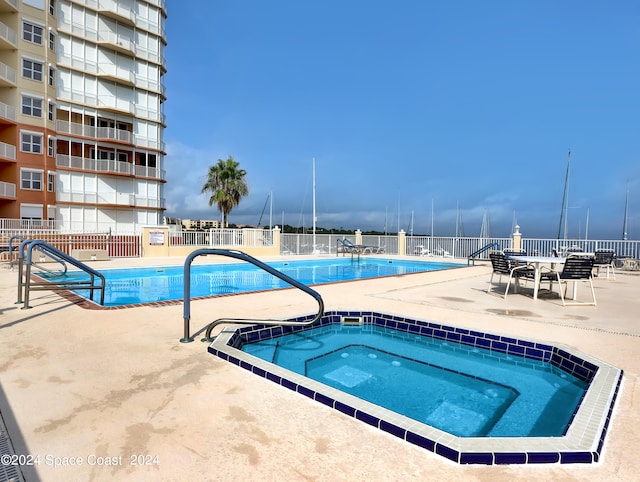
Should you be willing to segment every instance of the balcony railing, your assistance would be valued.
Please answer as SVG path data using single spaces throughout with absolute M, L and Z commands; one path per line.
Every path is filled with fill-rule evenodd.
M 18 9 L 18 0 L 4 0 L 4 3 L 8 3 L 9 4 L 13 7 L 14 7 L 15 11 L 19 10 Z M 3 10 L 4 12 L 4 9 Z
M 0 197 L 10 198 L 15 199 L 16 197 L 16 184 L 0 181 Z
M 143 166 L 135 166 L 131 163 L 114 160 L 104 159 L 94 159 L 77 156 L 58 154 L 56 157 L 56 166 L 60 168 L 71 168 L 97 172 L 139 176 L 144 177 L 150 177 L 156 179 L 165 179 L 166 172 L 160 169 Z
M 99 65 L 97 74 L 100 76 L 105 76 L 128 83 L 132 85 L 135 84 L 135 73 L 129 70 L 118 68 L 114 65 L 106 65 L 108 66 Z
M 10 159 L 15 161 L 16 159 L 16 146 L 2 142 L 0 142 L 0 157 Z
M 133 134 L 129 131 L 107 127 L 96 127 L 77 123 L 73 123 L 66 121 L 56 121 L 56 130 L 60 133 L 66 133 L 79 136 L 104 139 L 115 140 L 128 143 L 132 143 Z
M 97 193 L 93 192 L 87 193 L 88 192 L 57 191 L 57 202 L 70 202 L 82 204 L 113 205 L 136 207 L 159 208 L 165 208 L 165 198 L 153 198 L 145 197 L 129 193 L 114 192 L 103 192 Z
M 138 177 L 146 177 L 156 179 L 166 179 L 166 171 L 159 169 L 155 167 L 144 166 L 140 166 L 136 165 L 134 171 L 135 175 Z
M 111 0 L 98 0 L 98 2 L 89 1 L 88 4 L 97 4 L 98 11 L 103 14 L 132 25 L 135 25 L 136 16 L 130 8 L 118 2 Z
M 104 42 L 112 45 L 116 47 L 116 49 L 130 52 L 131 54 L 135 54 L 136 50 L 136 46 L 134 42 L 127 37 L 118 34 L 109 30 L 99 30 L 97 36 L 98 42 Z
M 17 80 L 17 74 L 15 70 L 4 63 L 0 62 L 0 79 L 1 79 L 10 84 L 15 85 Z
M 12 29 L 5 24 L 0 21 L 0 37 L 15 47 L 17 44 L 17 33 Z
M 9 105 L 2 102 L 0 102 L 0 117 L 10 120 L 15 122 L 17 120 L 16 109 L 15 107 Z

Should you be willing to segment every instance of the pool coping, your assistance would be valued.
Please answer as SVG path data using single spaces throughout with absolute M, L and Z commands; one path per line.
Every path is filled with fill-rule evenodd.
M 567 345 L 523 340 L 420 320 L 412 320 L 402 316 L 372 312 L 333 311 L 325 313 L 319 324 L 339 323 L 342 316 L 364 316 L 375 324 L 427 335 L 436 338 L 523 356 L 538 360 L 545 360 L 564 370 L 588 381 L 589 385 L 566 433 L 560 437 L 458 437 L 353 396 L 245 353 L 236 347 L 242 343 L 240 335 L 255 339 L 309 328 L 258 325 L 226 327 L 207 348 L 210 353 L 256 374 L 411 443 L 417 445 L 459 464 L 513 464 L 594 463 L 599 461 L 604 447 L 604 442 L 623 377 L 622 370 Z M 313 318 L 310 314 L 293 320 L 303 322 Z

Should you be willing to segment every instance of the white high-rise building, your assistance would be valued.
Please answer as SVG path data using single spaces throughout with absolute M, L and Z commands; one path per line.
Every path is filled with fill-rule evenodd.
M 165 123 L 163 104 L 166 99 L 163 78 L 165 72 L 165 0 L 0 0 L 0 218 L 18 218 L 29 224 L 54 224 L 63 230 L 76 231 L 136 230 L 140 225 L 161 224 L 164 215 L 165 149 L 163 138 Z

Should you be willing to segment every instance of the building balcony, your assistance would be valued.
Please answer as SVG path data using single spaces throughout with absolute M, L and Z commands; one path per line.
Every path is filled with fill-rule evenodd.
M 17 75 L 16 70 L 1 62 L 0 63 L 0 86 L 11 87 L 16 87 Z
M 15 162 L 16 160 L 16 146 L 2 142 L 0 142 L 0 160 L 9 160 Z
M 18 7 L 18 0 L 0 0 L 0 13 L 10 13 L 17 12 L 19 8 Z
M 78 123 L 73 123 L 60 120 L 56 122 L 56 130 L 58 134 L 70 134 L 68 135 L 96 139 L 101 139 L 130 144 L 140 147 L 154 149 L 162 152 L 166 152 L 166 146 L 165 142 L 152 138 L 136 135 L 129 131 L 107 127 L 95 127 Z M 1 103 L 0 105 L 0 113 L 1 111 Z M 1 121 L 1 113 L 0 115 L 0 123 Z
M 160 169 L 143 166 L 136 166 L 130 163 L 106 159 L 93 159 L 70 155 L 58 154 L 56 157 L 56 168 L 68 168 L 101 173 L 152 178 L 153 179 L 164 180 L 166 175 L 165 171 Z
M 120 68 L 114 65 L 99 65 L 97 73 L 98 77 L 109 80 L 113 81 L 120 84 L 125 84 L 134 87 L 136 78 L 135 73 L 130 70 L 126 69 Z
M 96 127 L 77 123 L 73 123 L 66 121 L 56 121 L 56 131 L 59 133 L 63 133 L 95 139 L 103 139 L 115 141 L 132 144 L 133 133 L 129 131 L 107 127 Z
M 64 90 L 59 92 L 58 99 L 70 101 L 74 103 L 82 104 L 113 113 L 122 114 L 133 116 L 135 113 L 135 104 L 131 101 L 110 95 L 99 96 L 95 94 L 77 90 L 68 91 Z
M 148 178 L 166 180 L 166 171 L 160 169 L 156 167 L 143 166 L 135 165 L 134 168 L 134 173 L 136 177 L 144 177 Z
M 16 184 L 0 181 L 0 198 L 16 199 Z
M 126 55 L 135 56 L 136 54 L 136 47 L 134 42 L 129 38 L 111 31 L 112 30 L 99 30 L 97 38 L 98 45 L 103 45 Z
M 107 97 L 100 97 L 96 98 L 96 107 L 110 112 L 121 114 L 131 115 L 135 115 L 135 105 L 133 102 L 113 96 L 109 96 Z
M 148 138 L 140 136 L 135 136 L 135 140 L 134 142 L 135 146 L 140 147 L 144 147 L 157 150 L 166 153 L 166 143 L 157 139 Z
M 12 29 L 2 22 L 0 22 L 0 49 L 16 49 L 17 45 L 17 33 Z
M 59 191 L 55 194 L 57 203 L 71 203 L 95 205 L 121 206 L 125 207 L 142 208 L 164 209 L 166 202 L 164 198 L 152 198 L 136 195 L 131 193 L 107 192 L 102 192 L 98 193 L 92 192 L 88 193 L 84 192 Z
M 17 112 L 15 107 L 4 103 L 0 101 L 0 124 L 12 124 L 16 123 L 17 119 Z
M 136 15 L 130 8 L 114 0 L 98 0 L 97 12 L 102 15 L 131 26 L 135 26 Z

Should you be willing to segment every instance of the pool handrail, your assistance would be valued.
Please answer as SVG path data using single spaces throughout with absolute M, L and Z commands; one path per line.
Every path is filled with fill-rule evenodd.
M 100 290 L 100 305 L 104 305 L 106 282 L 104 275 L 69 255 L 42 240 L 36 240 L 26 239 L 21 242 L 19 249 L 19 266 L 18 299 L 17 303 L 24 303 L 23 309 L 29 309 L 29 294 L 30 290 L 61 290 L 86 289 L 90 291 L 90 300 L 93 301 L 95 290 Z M 33 264 L 33 251 L 36 247 L 47 255 L 60 262 L 65 261 L 70 264 L 87 273 L 90 277 L 90 281 L 74 281 L 31 283 L 31 267 Z M 23 285 L 23 264 L 26 264 L 25 281 Z M 96 277 L 101 280 L 101 284 L 97 285 L 94 281 Z M 24 302 L 22 299 L 22 287 L 24 284 Z M 24 252 L 26 248 L 27 253 L 25 258 Z
M 21 242 L 25 240 L 24 236 L 18 235 L 14 235 L 12 236 L 11 236 L 8 242 L 8 246 L 9 264 L 10 269 L 13 269 L 13 257 L 12 253 L 13 249 L 13 240 L 18 238 Z
M 194 251 L 187 256 L 184 265 L 184 297 L 183 301 L 184 337 L 179 340 L 183 343 L 194 342 L 194 337 L 190 335 L 190 303 L 191 299 L 190 292 L 190 271 L 192 260 L 201 255 L 218 255 L 230 257 L 248 262 L 310 295 L 318 302 L 319 310 L 315 317 L 307 322 L 293 322 L 284 320 L 268 319 L 245 319 L 221 318 L 213 321 L 207 326 L 205 336 L 201 341 L 212 341 L 211 334 L 213 329 L 217 326 L 224 323 L 247 324 L 280 325 L 286 326 L 290 325 L 301 326 L 313 324 L 324 315 L 324 303 L 320 294 L 306 285 L 251 256 L 241 251 L 215 248 L 203 248 Z
M 484 252 L 487 251 L 492 248 L 496 248 L 496 250 L 499 246 L 497 242 L 492 242 L 485 245 L 477 250 L 473 252 L 467 257 L 467 262 L 469 266 L 471 264 L 475 266 L 475 258 Z
M 23 250 L 26 243 L 22 243 L 25 241 L 25 238 L 19 235 L 15 235 L 10 238 L 8 243 L 10 264 L 10 269 L 13 269 L 13 239 L 20 239 L 21 242 L 20 247 L 22 248 L 19 253 L 18 259 L 23 258 Z M 45 254 L 54 261 L 59 262 L 62 266 L 62 271 L 59 276 L 66 274 L 67 270 L 67 266 L 63 260 L 51 253 L 43 252 Z M 50 270 L 50 269 L 35 263 L 32 264 L 36 266 L 41 270 L 51 274 L 55 274 L 54 270 Z M 31 239 L 27 239 L 27 241 L 31 241 Z

